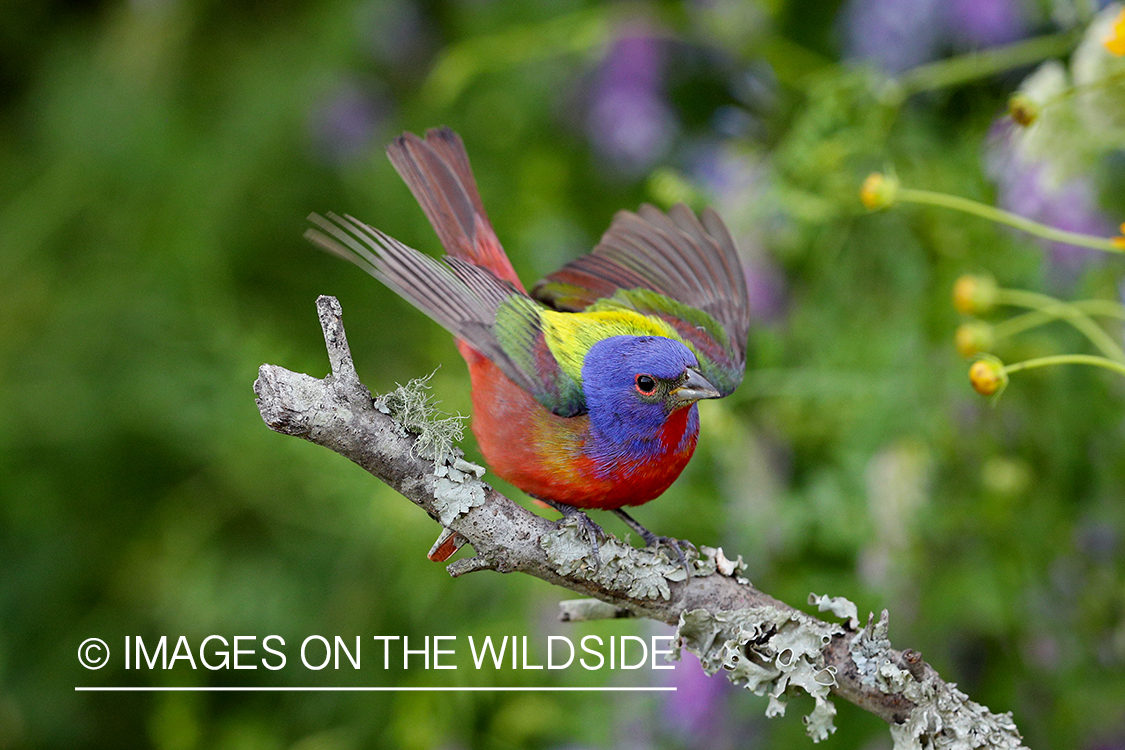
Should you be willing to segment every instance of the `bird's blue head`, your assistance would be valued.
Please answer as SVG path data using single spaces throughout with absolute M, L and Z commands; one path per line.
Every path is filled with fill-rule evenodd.
M 670 416 L 679 409 L 691 408 L 687 431 L 693 438 L 698 430 L 698 418 L 694 403 L 700 399 L 721 397 L 720 393 L 701 375 L 696 355 L 680 341 L 658 336 L 623 336 L 604 338 L 589 349 L 582 366 L 583 388 L 592 428 L 599 438 L 619 451 L 636 455 L 660 437 L 661 431 Z

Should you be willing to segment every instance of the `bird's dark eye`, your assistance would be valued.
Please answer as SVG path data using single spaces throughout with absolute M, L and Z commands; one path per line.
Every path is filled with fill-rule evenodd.
M 640 374 L 635 377 L 635 384 L 637 391 L 644 395 L 651 395 L 656 389 L 657 384 L 654 378 L 648 375 Z

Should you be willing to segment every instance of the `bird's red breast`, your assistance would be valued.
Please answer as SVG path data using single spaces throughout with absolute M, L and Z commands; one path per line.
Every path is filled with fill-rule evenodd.
M 532 496 L 580 508 L 612 509 L 643 504 L 661 495 L 681 473 L 695 450 L 699 424 L 689 419 L 692 407 L 679 409 L 668 417 L 650 455 L 598 463 L 586 453 L 592 437 L 588 415 L 561 418 L 543 407 L 532 396 L 509 379 L 494 363 L 460 340 L 458 347 L 469 366 L 473 406 L 472 429 L 486 462 L 497 475 Z

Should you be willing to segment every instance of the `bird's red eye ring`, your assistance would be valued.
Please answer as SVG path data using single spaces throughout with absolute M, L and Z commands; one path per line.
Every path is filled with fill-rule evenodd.
M 638 374 L 635 379 L 635 386 L 638 392 L 644 395 L 650 395 L 655 392 L 657 385 L 655 379 L 648 375 L 644 374 Z

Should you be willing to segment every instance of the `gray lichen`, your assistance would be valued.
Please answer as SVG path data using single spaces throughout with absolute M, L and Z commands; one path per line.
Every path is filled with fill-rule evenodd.
M 1017 750 L 1024 747 L 1016 726 L 1010 713 L 999 715 L 993 714 L 985 707 L 973 701 L 951 683 L 938 690 L 932 680 L 921 683 L 915 682 L 903 693 L 917 704 L 905 723 L 890 726 L 895 750 L 973 750 L 983 748 L 999 750 Z
M 427 376 L 411 380 L 405 385 L 400 385 L 393 391 L 375 398 L 374 405 L 378 410 L 392 417 L 396 424 L 406 432 L 417 436 L 414 446 L 415 455 L 432 459 L 440 463 L 440 458 L 454 453 L 456 444 L 462 440 L 464 435 L 463 423 L 466 418 L 460 415 L 449 415 L 439 410 L 429 391 L 429 382 L 434 373 Z
M 748 568 L 741 555 L 735 560 L 731 560 L 726 557 L 722 548 L 715 548 L 703 545 L 699 549 L 700 556 L 692 562 L 694 576 L 706 576 L 717 573 L 723 576 L 730 577 L 745 585 L 750 585 L 750 581 L 739 574 Z
M 440 523 L 447 528 L 457 517 L 466 513 L 473 507 L 481 505 L 486 501 L 485 484 L 479 480 L 485 471 L 483 467 L 466 461 L 458 457 L 453 459 L 452 463 L 444 461 L 436 465 L 434 472 L 437 479 L 434 491 L 435 507 L 438 513 Z
M 910 679 L 909 673 L 904 670 L 900 670 L 890 662 L 889 655 L 891 645 L 888 635 L 889 613 L 884 609 L 879 620 L 875 622 L 872 614 L 869 618 L 866 627 L 858 632 L 851 642 L 849 652 L 862 682 L 865 686 L 878 688 L 885 692 L 900 692 L 904 684 L 903 679 Z
M 588 558 L 592 550 L 589 542 L 578 530 L 577 522 L 571 518 L 564 518 L 559 523 L 557 529 L 540 537 L 539 544 L 561 575 L 580 574 L 584 572 L 592 574 L 593 568 Z
M 867 626 L 858 632 L 852 640 L 849 651 L 864 684 L 888 694 L 900 694 L 915 705 L 904 723 L 890 725 L 895 750 L 973 750 L 977 748 L 995 748 L 999 750 L 1015 750 L 1022 747 L 1021 738 L 1010 714 L 996 715 L 983 706 L 971 700 L 953 684 L 942 682 L 934 672 L 920 680 L 893 660 L 891 646 L 888 636 L 888 614 L 885 610 L 877 622 L 870 616 Z
M 611 588 L 624 589 L 629 597 L 669 600 L 671 594 L 669 581 L 684 581 L 687 576 L 682 566 L 663 555 L 645 553 L 613 537 L 599 539 L 597 564 L 593 562 L 591 544 L 575 516 L 561 519 L 557 529 L 540 537 L 539 544 L 558 571 L 565 575 L 579 575 L 589 580 L 600 582 Z M 688 551 L 689 560 L 694 559 L 693 553 Z
M 811 593 L 808 600 L 810 605 L 816 605 L 819 612 L 829 612 L 841 619 L 847 621 L 846 629 L 855 630 L 859 624 L 857 605 L 844 597 L 832 597 Z
M 463 437 L 464 416 L 441 413 L 429 392 L 432 373 L 426 377 L 414 379 L 375 399 L 374 406 L 381 412 L 390 416 L 401 433 L 416 435 L 413 449 L 417 456 L 433 459 L 436 481 L 434 491 L 435 508 L 440 522 L 445 527 L 473 507 L 483 504 L 486 499 L 486 485 L 479 479 L 485 472 L 484 467 L 465 461 L 456 445 Z
M 779 716 L 784 714 L 789 696 L 803 692 L 814 698 L 814 709 L 804 718 L 807 732 L 814 741 L 825 739 L 836 730 L 832 721 L 837 710 L 828 698 L 830 690 L 836 683 L 835 670 L 824 666 L 822 652 L 834 634 L 842 632 L 841 628 L 791 611 L 769 606 L 716 613 L 701 609 L 682 613 L 678 629 L 679 642 L 698 656 L 708 675 L 724 669 L 733 683 L 742 685 L 756 694 L 769 696 L 767 716 Z

